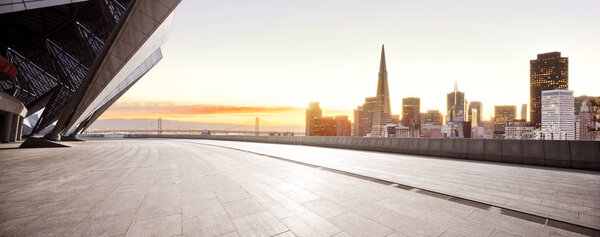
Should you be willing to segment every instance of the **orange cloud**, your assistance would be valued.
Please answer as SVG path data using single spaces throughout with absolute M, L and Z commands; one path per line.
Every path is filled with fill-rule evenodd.
M 302 126 L 305 122 L 305 108 L 301 107 L 283 106 L 244 106 L 222 105 L 197 104 L 195 105 L 184 105 L 175 103 L 165 102 L 131 101 L 119 101 L 107 110 L 99 119 L 107 119 L 116 118 L 123 119 L 146 118 L 155 118 L 160 117 L 167 119 L 182 121 L 189 121 L 213 123 L 224 123 L 243 124 L 257 117 L 268 122 L 273 125 L 293 125 Z M 352 111 L 330 110 L 324 110 L 324 116 L 341 115 L 352 115 Z
M 126 102 L 113 105 L 110 109 L 105 112 L 104 116 L 127 115 L 136 115 L 140 116 L 151 115 L 155 116 L 157 115 L 174 116 L 197 115 L 224 114 L 240 114 L 273 113 L 278 113 L 302 110 L 305 108 L 293 107 L 276 107 L 254 106 L 240 106 L 218 105 L 209 105 L 205 104 L 193 105 L 177 105 L 166 103 L 142 103 Z

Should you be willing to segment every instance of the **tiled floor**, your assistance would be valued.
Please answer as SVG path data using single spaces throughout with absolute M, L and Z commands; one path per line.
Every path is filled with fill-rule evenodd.
M 438 158 L 428 158 L 420 156 L 304 146 L 207 140 L 187 140 L 187 142 L 209 144 L 235 148 L 336 169 L 389 181 L 494 205 L 593 228 L 600 229 L 600 172 L 507 164 Z
M 83 142 L 69 142 L 69 148 L 10 149 L 0 146 L 0 236 L 274 236 L 499 236 L 520 235 L 524 236 L 577 235 L 566 230 L 502 214 L 498 208 L 483 209 L 354 177 L 236 150 L 192 143 L 187 140 L 122 139 L 118 140 L 94 140 Z

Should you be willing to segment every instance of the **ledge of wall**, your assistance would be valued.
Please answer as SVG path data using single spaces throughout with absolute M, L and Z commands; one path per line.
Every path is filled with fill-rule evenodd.
M 304 145 L 384 152 L 464 159 L 494 162 L 519 164 L 554 167 L 579 169 L 600 171 L 600 141 L 568 141 L 514 140 L 476 139 L 450 139 L 428 138 L 380 138 L 358 137 L 305 137 L 267 136 L 195 135 L 125 135 L 126 138 L 164 138 L 220 140 L 254 142 L 284 144 Z

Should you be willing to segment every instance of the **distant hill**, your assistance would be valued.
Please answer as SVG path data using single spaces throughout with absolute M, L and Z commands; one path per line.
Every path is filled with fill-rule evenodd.
M 88 129 L 88 131 L 99 130 L 115 130 L 119 129 L 142 130 L 146 130 L 157 129 L 157 119 L 98 119 Z M 192 122 L 169 120 L 163 119 L 162 124 L 163 129 L 167 130 L 172 129 L 193 129 L 226 130 L 249 131 L 254 131 L 254 125 L 244 125 L 224 123 L 212 123 Z M 289 125 L 275 126 L 268 126 L 260 126 L 260 129 L 264 131 L 274 131 L 283 132 L 287 131 L 294 132 L 304 132 L 304 127 L 302 126 Z

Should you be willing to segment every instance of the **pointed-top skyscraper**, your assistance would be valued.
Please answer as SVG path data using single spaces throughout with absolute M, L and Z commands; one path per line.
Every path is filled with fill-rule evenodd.
M 384 45 L 382 45 L 382 48 L 380 66 L 378 80 L 376 96 L 377 106 L 376 104 L 372 122 L 371 136 L 380 137 L 383 127 L 388 124 L 392 122 L 391 113 L 387 75 L 385 55 Z

